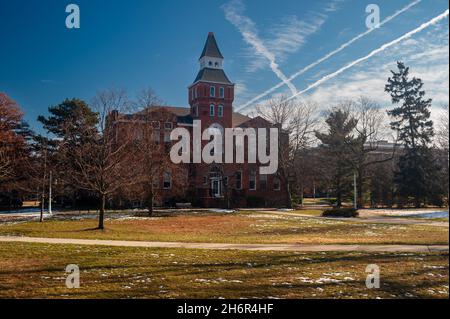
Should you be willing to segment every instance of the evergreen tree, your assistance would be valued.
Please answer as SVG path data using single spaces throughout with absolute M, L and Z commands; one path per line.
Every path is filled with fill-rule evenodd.
M 393 105 L 399 105 L 387 113 L 394 119 L 390 124 L 392 129 L 398 132 L 399 141 L 404 145 L 404 154 L 400 157 L 399 162 L 398 169 L 395 173 L 395 181 L 398 195 L 402 198 L 406 200 L 413 197 L 415 206 L 419 207 L 426 199 L 430 199 L 438 194 L 442 194 L 442 190 L 435 182 L 438 175 L 439 168 L 429 146 L 434 135 L 433 123 L 430 119 L 430 108 L 432 103 L 432 99 L 425 99 L 425 92 L 423 89 L 423 83 L 421 79 L 414 77 L 410 80 L 409 69 L 401 62 L 397 62 L 398 71 L 391 71 L 393 76 L 389 78 L 384 90 L 390 94 Z
M 335 190 L 337 207 L 341 207 L 345 195 L 350 191 L 352 183 L 350 178 L 354 169 L 354 156 L 351 150 L 355 145 L 358 142 L 353 133 L 358 122 L 351 114 L 350 110 L 343 107 L 341 108 L 333 109 L 330 113 L 326 121 L 328 128 L 328 133 L 322 133 L 316 132 L 316 136 L 322 143 L 321 147 L 324 160 L 325 170 L 329 172 L 330 177 Z

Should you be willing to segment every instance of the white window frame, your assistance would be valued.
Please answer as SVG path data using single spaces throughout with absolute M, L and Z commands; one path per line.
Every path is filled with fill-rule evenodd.
M 210 86 L 210 97 L 216 97 L 216 90 L 215 86 Z
M 225 96 L 225 89 L 224 87 L 220 87 L 219 90 L 219 96 L 220 98 L 224 98 Z
M 223 113 L 224 109 L 224 106 L 222 105 L 218 105 L 218 109 L 217 114 L 218 112 L 218 117 L 223 117 L 224 111 Z
M 214 117 L 215 115 L 215 106 L 216 105 L 212 104 L 210 106 L 210 112 L 209 110 L 210 117 Z

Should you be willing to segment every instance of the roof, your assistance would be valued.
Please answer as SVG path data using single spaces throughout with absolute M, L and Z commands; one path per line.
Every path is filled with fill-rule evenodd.
M 232 84 L 232 83 L 228 78 L 223 70 L 222 69 L 202 68 L 204 69 L 200 70 L 194 82 L 195 83 L 199 81 L 211 82 L 218 83 L 228 84 Z
M 210 32 L 207 39 L 202 53 L 200 59 L 206 56 L 211 57 L 218 58 L 222 58 L 223 60 L 223 57 L 219 49 L 215 38 L 214 33 Z
M 164 110 L 173 114 L 177 116 L 179 123 L 187 124 L 191 124 L 193 120 L 190 114 L 190 108 L 185 107 L 163 106 L 150 106 L 150 112 L 154 112 L 158 110 Z M 249 117 L 240 113 L 233 112 L 232 117 L 232 126 L 237 127 L 250 120 L 253 119 Z M 142 114 L 145 114 L 146 110 L 143 110 L 139 112 L 134 114 L 122 114 L 119 116 L 123 119 L 130 120 L 134 118 L 132 117 L 138 116 Z

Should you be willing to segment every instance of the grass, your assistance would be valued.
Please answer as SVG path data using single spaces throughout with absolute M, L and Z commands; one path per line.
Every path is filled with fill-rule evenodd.
M 16 243 L 1 243 L 0 248 L 0 298 L 448 298 L 448 254 L 428 253 L 325 253 L 262 252 L 240 251 L 214 251 L 175 249 L 130 248 Z M 381 273 L 381 289 L 367 289 L 365 285 L 366 274 L 365 270 L 368 264 L 379 265 Z M 80 268 L 80 289 L 65 288 L 65 267 L 69 264 L 77 264 Z
M 123 240 L 158 241 L 208 242 L 229 243 L 294 243 L 317 244 L 448 244 L 449 231 L 447 227 L 439 227 L 427 225 L 404 225 L 365 223 L 313 218 L 265 213 L 249 212 L 241 212 L 236 214 L 181 214 L 170 217 L 109 219 L 105 222 L 106 230 L 102 231 L 96 230 L 97 221 L 90 219 L 58 221 L 31 222 L 0 224 L 0 235 L 70 238 Z

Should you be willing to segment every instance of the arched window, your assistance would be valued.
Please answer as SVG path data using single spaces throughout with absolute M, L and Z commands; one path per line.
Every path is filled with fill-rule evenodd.
M 223 117 L 223 105 L 219 105 L 218 107 L 218 111 L 217 114 L 218 112 L 218 117 Z
M 210 88 L 210 97 L 215 97 L 215 88 L 216 87 L 212 86 Z
M 219 96 L 220 98 L 224 98 L 224 93 L 225 91 L 223 87 L 220 87 L 219 90 Z
M 215 116 L 215 107 L 212 103 L 210 106 L 210 116 L 213 117 Z

